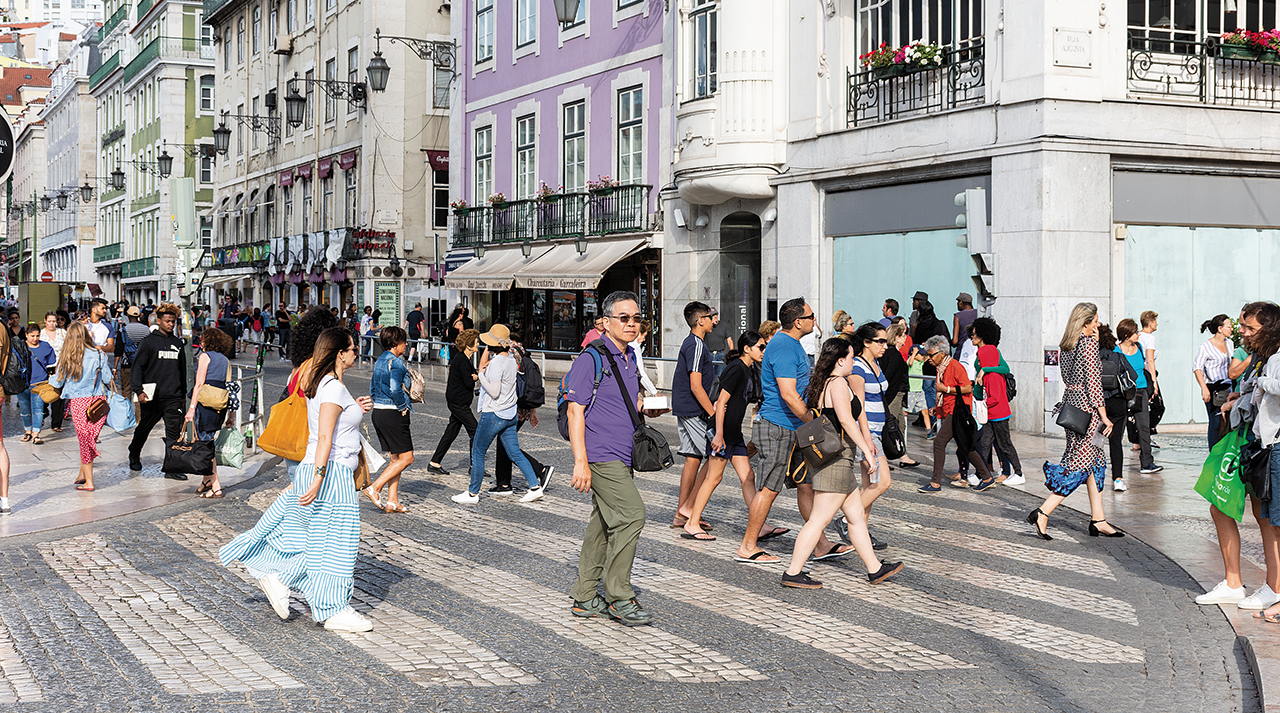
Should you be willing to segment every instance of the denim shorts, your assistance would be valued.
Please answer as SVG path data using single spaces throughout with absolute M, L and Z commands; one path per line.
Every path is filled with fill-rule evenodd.
M 1280 492 L 1280 443 L 1272 446 L 1270 456 L 1270 474 L 1273 499 L 1261 503 L 1260 517 L 1270 520 L 1274 519 L 1270 507 L 1276 507 L 1275 518 L 1280 518 L 1280 500 L 1274 496 Z
M 922 383 L 922 387 L 927 407 L 931 409 L 936 407 L 937 403 L 936 390 L 936 383 L 932 380 L 926 380 Z

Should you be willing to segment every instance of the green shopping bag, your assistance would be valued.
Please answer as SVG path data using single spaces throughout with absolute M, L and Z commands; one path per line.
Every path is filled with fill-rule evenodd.
M 1246 436 L 1238 431 L 1232 431 L 1222 438 L 1212 449 L 1194 486 L 1194 490 L 1221 512 L 1241 521 L 1245 505 L 1246 489 L 1239 477 L 1240 453 L 1242 445 L 1247 441 Z
M 237 469 L 242 469 L 245 444 L 245 437 L 239 430 L 233 427 L 228 427 L 220 429 L 215 439 L 215 445 L 216 461 L 218 465 L 226 466 Z

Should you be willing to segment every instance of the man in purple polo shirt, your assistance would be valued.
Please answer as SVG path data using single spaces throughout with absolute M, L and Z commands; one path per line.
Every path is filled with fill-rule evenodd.
M 581 617 L 607 615 L 627 626 L 647 625 L 653 618 L 640 607 L 630 582 L 637 542 L 645 520 L 645 506 L 634 483 L 631 465 L 634 428 L 629 411 L 643 404 L 634 350 L 628 345 L 638 337 L 641 316 L 636 294 L 620 290 L 607 296 L 601 307 L 606 322 L 601 340 L 618 367 L 615 375 L 604 355 L 584 353 L 575 359 L 565 379 L 568 404 L 569 435 L 574 459 L 572 486 L 581 492 L 592 492 L 593 509 L 581 547 L 578 579 L 572 591 L 572 614 Z M 603 363 L 604 371 L 592 398 L 597 363 Z M 626 394 L 636 394 L 636 403 L 624 399 L 617 382 L 620 377 Z M 603 582 L 606 597 L 601 597 L 596 587 Z M 646 411 L 646 415 L 659 415 L 660 411 Z

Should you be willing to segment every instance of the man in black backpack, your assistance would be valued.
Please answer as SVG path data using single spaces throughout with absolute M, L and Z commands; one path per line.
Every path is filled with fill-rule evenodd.
M 521 343 L 513 341 L 512 350 L 513 355 L 518 355 L 519 370 L 517 377 L 525 382 L 524 392 L 517 398 L 517 432 L 527 421 L 531 428 L 536 428 L 540 422 L 536 410 L 545 402 L 545 387 L 540 384 L 531 389 L 528 382 L 531 378 L 541 382 L 541 373 L 525 351 Z M 514 492 L 512 485 L 512 462 L 499 439 L 495 469 L 495 486 L 488 491 L 492 494 L 510 494 Z M 543 464 L 526 451 L 521 450 L 531 466 L 539 475 L 539 482 L 544 492 L 554 469 L 550 464 Z M 540 398 L 531 398 L 537 394 L 541 394 Z
M 183 426 L 187 386 L 186 377 L 186 360 L 183 342 L 174 333 L 179 313 L 177 306 L 165 303 L 156 310 L 158 329 L 145 337 L 139 344 L 130 374 L 131 388 L 141 405 L 141 414 L 129 447 L 130 470 L 141 471 L 140 453 L 153 427 L 163 418 L 167 439 L 176 440 L 180 437 Z M 164 477 L 178 480 L 187 480 L 187 475 L 166 473 Z

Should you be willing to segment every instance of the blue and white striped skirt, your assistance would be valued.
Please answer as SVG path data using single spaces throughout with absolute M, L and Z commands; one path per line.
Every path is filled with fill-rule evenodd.
M 297 502 L 310 486 L 315 464 L 301 463 L 290 471 L 292 485 L 275 500 L 252 529 L 237 536 L 219 551 L 220 560 L 226 567 L 236 560 L 242 562 L 255 580 L 274 572 L 286 586 L 301 593 L 309 604 L 315 621 L 322 622 L 348 606 L 353 591 L 353 575 L 359 541 L 359 510 L 351 468 L 331 462 L 316 500 L 306 508 Z

